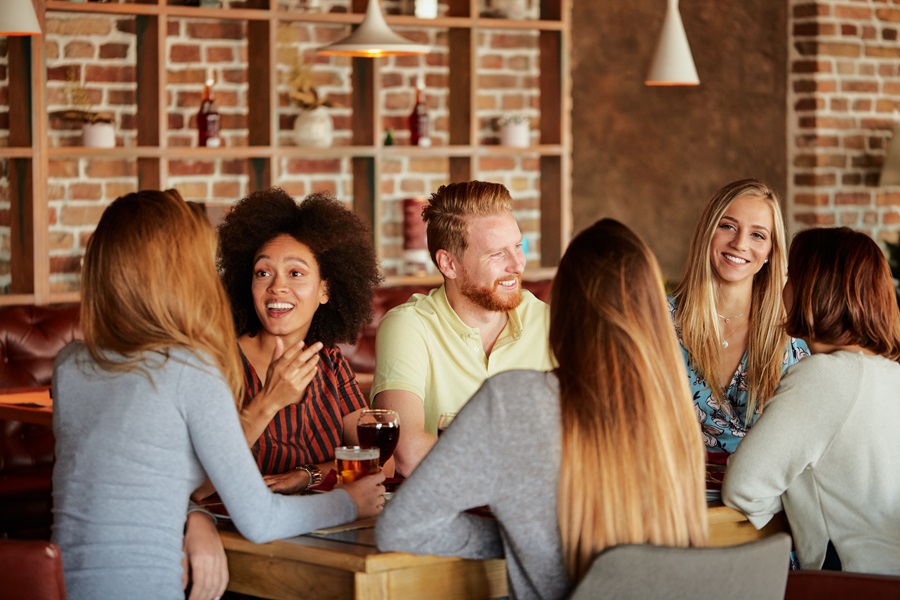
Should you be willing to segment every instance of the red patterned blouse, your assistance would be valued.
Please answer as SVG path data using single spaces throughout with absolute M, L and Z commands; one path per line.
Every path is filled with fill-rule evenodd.
M 334 458 L 334 447 L 342 445 L 343 417 L 367 405 L 357 383 L 354 371 L 337 347 L 320 350 L 317 374 L 307 389 L 305 398 L 301 404 L 293 404 L 279 411 L 267 427 L 253 448 L 260 469 L 263 474 L 277 474 L 286 472 L 304 464 L 328 462 Z M 250 403 L 263 387 L 255 370 L 241 351 L 246 398 L 245 402 Z

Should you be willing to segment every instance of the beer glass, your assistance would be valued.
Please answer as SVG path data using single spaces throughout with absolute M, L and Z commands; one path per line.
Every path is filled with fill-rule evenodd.
M 358 446 L 340 446 L 335 449 L 335 467 L 339 483 L 351 483 L 366 476 L 379 472 L 379 448 L 365 448 Z
M 380 449 L 380 463 L 382 467 L 392 455 L 398 442 L 400 433 L 400 422 L 398 413 L 392 410 L 382 409 L 366 409 L 361 412 L 357 425 L 358 440 L 361 446 L 365 447 L 376 448 Z
M 456 412 L 446 412 L 441 414 L 439 418 L 437 431 L 438 433 L 438 437 L 440 437 L 444 431 L 450 424 L 455 418 L 457 414 Z

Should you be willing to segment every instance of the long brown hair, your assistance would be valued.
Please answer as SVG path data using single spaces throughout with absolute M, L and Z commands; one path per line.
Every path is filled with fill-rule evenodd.
M 678 346 L 668 315 L 661 273 L 653 254 L 637 235 L 617 221 L 605 218 L 579 234 L 568 247 L 560 263 L 551 291 L 550 343 L 559 364 L 562 452 L 559 486 L 558 515 L 564 556 L 570 577 L 580 579 L 596 553 L 606 547 L 629 542 L 679 546 L 705 546 L 707 535 L 704 452 Z
M 846 227 L 804 230 L 794 237 L 789 254 L 789 283 L 793 300 L 787 309 L 786 330 L 791 336 L 839 346 L 858 345 L 891 360 L 900 362 L 900 317 L 889 266 L 880 248 L 869 236 Z
M 199 358 L 221 370 L 239 406 L 243 387 L 234 329 L 227 299 L 215 269 L 215 235 L 205 219 L 188 205 L 175 190 L 162 191 L 146 190 L 121 196 L 107 207 L 87 245 L 82 278 L 81 322 L 87 348 L 94 361 L 104 370 L 125 372 L 146 370 L 145 352 L 158 352 L 166 356 L 168 348 L 179 347 L 198 351 Z
M 746 421 L 750 422 L 757 408 L 761 411 L 780 380 L 787 337 L 782 328 L 784 313 L 781 295 L 786 279 L 786 240 L 781 208 L 776 192 L 762 181 L 747 179 L 730 183 L 715 192 L 706 205 L 693 233 L 683 278 L 673 293 L 677 298 L 676 321 L 681 329 L 683 344 L 689 353 L 692 365 L 705 379 L 713 396 L 728 412 L 730 404 L 725 401 L 723 386 L 718 378 L 722 338 L 716 306 L 718 297 L 717 282 L 711 263 L 710 248 L 712 239 L 723 216 L 734 201 L 740 198 L 752 197 L 764 200 L 771 208 L 774 226 L 771 235 L 772 247 L 768 262 L 754 275 L 749 320 L 748 351 L 748 401 Z

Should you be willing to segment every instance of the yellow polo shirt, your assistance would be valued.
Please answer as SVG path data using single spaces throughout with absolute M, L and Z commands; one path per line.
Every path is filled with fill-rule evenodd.
M 497 373 L 513 369 L 552 370 L 556 364 L 549 347 L 549 306 L 525 290 L 519 306 L 509 313 L 508 322 L 488 357 L 484 353 L 479 330 L 465 324 L 452 309 L 446 295 L 445 287 L 441 286 L 425 295 L 416 293 L 405 303 L 390 310 L 379 324 L 376 340 L 376 363 L 371 398 L 384 390 L 400 390 L 413 393 L 425 402 L 425 431 L 436 435 L 438 418 L 442 412 L 457 412 L 480 387 L 487 378 Z

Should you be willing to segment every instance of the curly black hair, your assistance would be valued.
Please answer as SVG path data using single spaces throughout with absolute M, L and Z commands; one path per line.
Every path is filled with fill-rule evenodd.
M 371 320 L 373 292 L 382 279 L 369 227 L 335 198 L 323 193 L 310 194 L 299 204 L 281 188 L 272 188 L 252 193 L 237 202 L 220 223 L 217 261 L 220 277 L 230 300 L 237 334 L 255 336 L 263 328 L 254 306 L 251 288 L 254 260 L 259 249 L 279 235 L 287 234 L 309 247 L 318 264 L 321 278 L 327 283 L 329 301 L 316 310 L 306 338 L 307 343 L 320 341 L 328 347 L 340 342 L 355 342 L 362 327 Z

